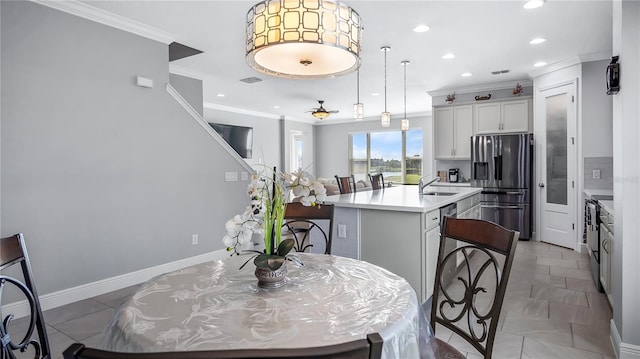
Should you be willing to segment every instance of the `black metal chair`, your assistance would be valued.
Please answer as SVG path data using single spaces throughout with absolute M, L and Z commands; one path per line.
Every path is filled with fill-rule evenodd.
M 317 204 L 314 206 L 305 206 L 301 203 L 297 202 L 287 203 L 287 205 L 284 218 L 285 222 L 283 226 L 283 235 L 290 235 L 295 241 L 294 249 L 298 252 L 305 252 L 309 250 L 318 239 L 324 240 L 325 247 L 324 252 L 316 251 L 320 253 L 331 254 L 333 223 L 334 205 L 324 204 Z M 325 229 L 328 225 L 328 229 L 326 232 L 319 224 L 325 224 Z
M 306 348 L 284 349 L 238 349 L 202 351 L 164 352 L 131 353 L 113 352 L 90 348 L 78 343 L 74 343 L 63 352 L 63 359 L 240 359 L 263 358 L 296 358 L 319 359 L 379 359 L 381 356 L 383 341 L 379 333 L 373 333 L 368 335 L 366 339 L 355 340 L 350 342 L 327 346 Z
M 371 183 L 372 187 L 373 190 L 384 189 L 385 187 L 384 182 L 384 178 L 382 173 L 381 173 L 374 175 L 368 174 L 369 179 Z
M 23 236 L 22 233 L 0 239 L 0 308 L 2 308 L 2 296 L 9 287 L 15 287 L 26 300 L 29 307 L 29 324 L 25 333 L 16 333 L 11 325 L 15 315 L 10 313 L 0 319 L 0 358 L 16 358 L 15 351 L 26 352 L 35 359 L 51 359 L 51 353 L 44 321 L 39 300 L 35 286 Z M 7 269 L 19 263 L 22 271 L 22 280 L 17 278 L 6 275 Z M 36 330 L 37 338 L 33 335 Z
M 445 217 L 442 229 L 431 310 L 431 324 L 435 332 L 437 324 L 443 325 L 470 343 L 484 358 L 491 359 L 496 330 L 519 235 L 519 232 L 510 230 L 491 222 L 472 219 L 460 219 Z M 430 339 L 438 357 L 457 358 L 465 357 L 448 344 L 434 337 Z
M 355 179 L 353 175 L 342 177 L 335 175 L 336 180 L 341 194 L 354 193 L 356 192 L 356 186 Z

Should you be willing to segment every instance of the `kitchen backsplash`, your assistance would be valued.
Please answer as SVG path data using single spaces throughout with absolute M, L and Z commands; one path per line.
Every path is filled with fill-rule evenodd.
M 584 189 L 613 189 L 613 157 L 584 157 Z M 593 178 L 594 170 L 600 170 L 600 179 L 595 179 Z

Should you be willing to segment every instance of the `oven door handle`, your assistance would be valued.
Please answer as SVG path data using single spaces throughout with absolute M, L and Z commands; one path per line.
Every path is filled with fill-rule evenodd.
M 505 209 L 518 209 L 523 210 L 525 207 L 521 205 L 495 205 L 483 204 L 482 203 L 481 208 L 486 208 Z
M 525 192 L 523 191 L 482 191 L 482 194 L 498 194 L 515 195 L 525 195 Z

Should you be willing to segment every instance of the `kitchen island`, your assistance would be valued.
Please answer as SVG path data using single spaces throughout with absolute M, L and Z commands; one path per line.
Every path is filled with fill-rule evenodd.
M 325 202 L 335 205 L 334 224 L 334 247 L 340 247 L 341 242 L 356 244 L 356 258 L 375 264 L 403 277 L 414 287 L 422 302 L 432 294 L 439 243 L 440 208 L 456 203 L 458 218 L 479 218 L 479 205 L 481 188 L 450 186 L 428 186 L 424 190 L 425 195 L 418 195 L 418 186 L 407 186 L 389 187 L 383 190 L 363 191 L 354 193 L 328 196 Z

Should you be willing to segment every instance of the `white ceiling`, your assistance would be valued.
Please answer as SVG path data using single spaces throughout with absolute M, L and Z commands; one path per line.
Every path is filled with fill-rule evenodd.
M 387 106 L 394 120 L 403 118 L 403 78 L 402 59 L 412 62 L 407 68 L 407 111 L 408 115 L 431 113 L 431 100 L 427 93 L 441 90 L 454 91 L 476 86 L 530 79 L 534 62 L 543 61 L 552 64 L 573 58 L 600 59 L 611 56 L 612 1 L 569 1 L 549 0 L 540 8 L 529 10 L 522 8 L 525 1 L 513 0 L 491 1 L 373 1 L 349 0 L 348 4 L 361 15 L 364 28 L 362 36 L 360 100 L 365 105 L 365 117 L 378 118 L 384 107 L 384 56 L 379 47 L 385 45 L 392 46 L 387 59 L 388 67 Z M 296 120 L 313 120 L 308 110 L 316 106 L 318 98 L 324 100 L 326 109 L 341 111 L 322 121 L 328 123 L 352 118 L 352 106 L 356 101 L 356 73 L 329 79 L 299 80 L 276 78 L 261 74 L 247 66 L 245 60 L 245 14 L 257 0 L 211 1 L 109 1 L 81 0 L 87 4 L 167 32 L 178 42 L 201 50 L 205 53 L 172 62 L 172 72 L 197 75 L 204 83 L 205 107 L 242 109 L 278 118 L 282 116 Z M 424 34 L 411 31 L 418 24 L 428 24 L 432 29 Z M 246 84 L 238 80 L 253 76 L 261 78 L 262 83 Z M 530 45 L 529 40 L 542 36 L 548 40 L 541 45 Z M 449 51 L 457 55 L 454 60 L 445 60 L 440 57 Z M 492 75 L 491 71 L 509 69 L 509 74 Z M 460 77 L 463 72 L 473 73 L 472 77 Z

